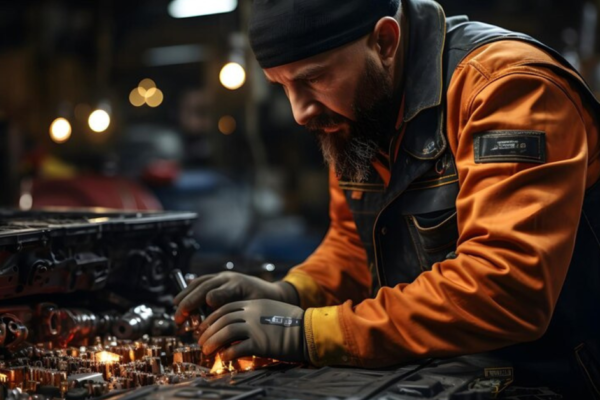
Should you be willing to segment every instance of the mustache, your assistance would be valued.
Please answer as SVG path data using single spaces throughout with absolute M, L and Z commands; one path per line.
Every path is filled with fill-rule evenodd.
M 326 115 L 328 114 L 322 114 L 312 118 L 306 123 L 305 128 L 310 131 L 314 132 L 333 127 L 337 126 L 343 123 L 352 122 L 348 119 L 338 114 Z

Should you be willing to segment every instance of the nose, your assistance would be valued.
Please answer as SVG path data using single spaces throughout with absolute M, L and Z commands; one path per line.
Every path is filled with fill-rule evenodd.
M 302 126 L 307 124 L 310 120 L 318 115 L 322 112 L 322 105 L 308 93 L 298 92 L 289 93 L 289 100 L 291 105 L 294 118 L 297 123 Z

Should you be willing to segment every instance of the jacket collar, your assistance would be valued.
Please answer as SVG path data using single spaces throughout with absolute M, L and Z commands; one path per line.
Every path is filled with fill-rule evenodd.
M 443 94 L 443 55 L 446 33 L 446 18 L 443 10 L 439 4 L 430 0 L 402 0 L 403 12 L 407 13 L 407 19 L 409 23 L 409 43 L 408 54 L 406 58 L 405 95 L 406 100 L 403 119 L 406 123 L 411 120 L 423 110 L 441 105 Z

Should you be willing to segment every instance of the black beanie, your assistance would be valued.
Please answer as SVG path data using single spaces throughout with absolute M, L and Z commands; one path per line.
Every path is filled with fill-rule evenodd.
M 398 10 L 400 0 L 254 0 L 249 32 L 251 46 L 259 63 L 262 68 L 271 68 L 307 58 L 341 46 L 359 39 L 373 30 L 378 20 L 386 16 L 394 16 Z

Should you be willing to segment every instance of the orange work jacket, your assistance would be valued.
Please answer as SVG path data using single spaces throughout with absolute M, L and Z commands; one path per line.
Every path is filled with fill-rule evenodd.
M 487 351 L 540 338 L 549 325 L 570 266 L 586 190 L 591 190 L 600 175 L 600 147 L 596 120 L 577 82 L 578 77 L 544 49 L 523 41 L 501 40 L 478 47 L 458 64 L 445 89 L 445 104 L 440 93 L 436 93 L 437 104 L 420 101 L 421 109 L 441 104 L 445 112 L 445 140 L 454 157 L 458 190 L 455 202 L 458 237 L 453 256 L 430 265 L 411 281 L 383 284 L 372 299 L 373 269 L 349 203 L 361 201 L 361 196 L 376 186 L 351 185 L 330 173 L 330 227 L 321 245 L 304 263 L 292 269 L 284 279 L 297 289 L 305 315 L 305 332 L 311 360 L 315 365 L 349 365 L 365 367 L 381 367 L 408 362 L 419 358 L 444 357 Z M 492 159 L 483 161 L 478 135 L 497 131 L 543 132 L 545 143 L 537 149 L 545 158 L 538 162 Z M 447 22 L 440 7 L 430 1 L 427 5 L 409 15 L 411 50 L 407 62 L 411 64 L 420 51 L 437 52 L 434 56 L 441 61 Z M 409 101 L 411 93 L 418 96 L 419 84 L 443 88 L 435 82 L 440 76 L 408 76 L 405 98 Z M 374 161 L 374 169 L 385 190 L 395 179 L 383 161 Z M 430 40 L 420 47 L 418 25 L 428 18 L 430 25 L 421 28 L 438 35 L 439 43 Z M 392 164 L 404 163 L 406 155 L 402 148 L 403 137 L 392 156 Z M 399 115 L 405 122 L 414 116 L 414 103 Z M 387 217 L 386 226 L 403 223 L 401 216 Z M 441 75 L 440 68 L 428 63 L 424 68 Z

